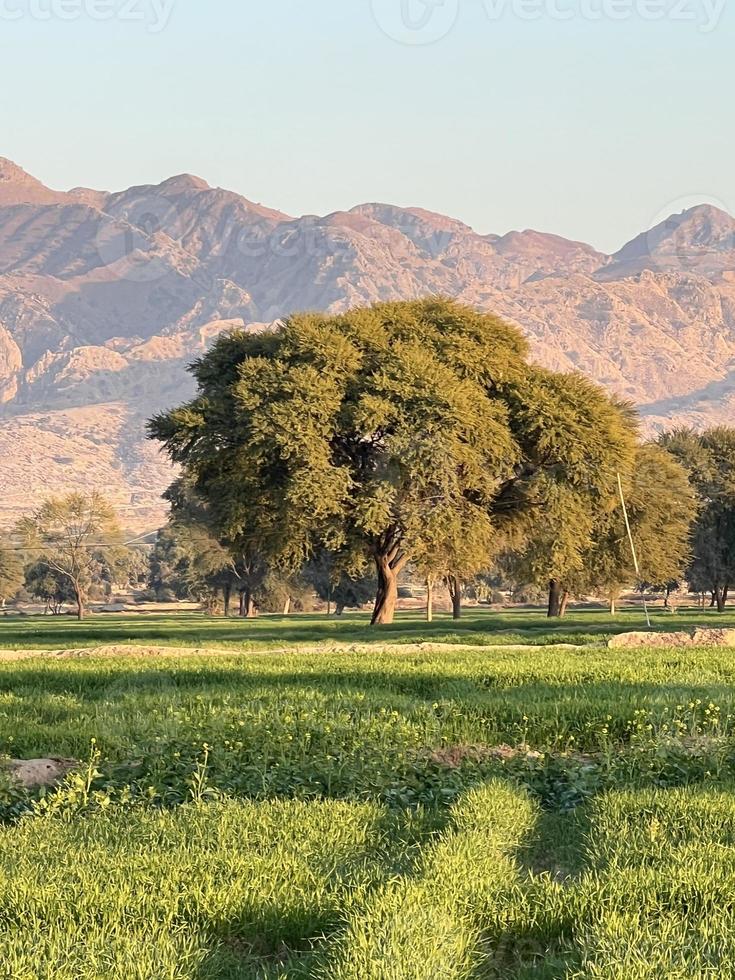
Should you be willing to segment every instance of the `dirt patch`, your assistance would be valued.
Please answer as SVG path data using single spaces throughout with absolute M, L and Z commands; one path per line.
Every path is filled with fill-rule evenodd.
M 0 649 L 0 661 L 16 661 L 28 659 L 143 658 L 227 657 L 284 654 L 355 653 L 385 653 L 413 655 L 419 652 L 479 652 L 490 653 L 494 650 L 544 651 L 565 649 L 582 650 L 591 649 L 592 645 L 558 644 L 547 646 L 523 644 L 494 645 L 427 642 L 399 644 L 376 642 L 371 643 L 327 642 L 319 644 L 293 644 L 283 647 L 258 649 L 230 647 L 204 648 L 114 644 L 91 647 L 50 650 L 18 649 Z
M 12 760 L 3 764 L 13 780 L 25 788 L 32 789 L 55 786 L 64 779 L 66 775 L 79 765 L 78 760 L 54 758 L 46 758 L 44 759 L 20 760 Z
M 735 646 L 735 629 L 705 628 L 696 628 L 688 631 L 668 632 L 627 632 L 612 637 L 608 642 L 609 648 L 677 647 L 712 646 L 724 646 L 731 647 Z

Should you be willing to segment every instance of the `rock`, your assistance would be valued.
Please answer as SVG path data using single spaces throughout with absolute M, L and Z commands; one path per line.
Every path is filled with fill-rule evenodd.
M 21 760 L 11 760 L 6 764 L 11 777 L 27 789 L 34 789 L 56 785 L 79 764 L 76 760 L 52 758 Z

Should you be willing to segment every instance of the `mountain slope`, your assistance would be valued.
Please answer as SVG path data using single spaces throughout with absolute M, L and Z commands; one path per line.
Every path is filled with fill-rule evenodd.
M 729 419 L 735 401 L 735 220 L 707 205 L 674 216 L 607 257 L 586 244 L 531 230 L 482 236 L 460 221 L 422 209 L 372 203 L 328 215 L 295 218 L 188 175 L 112 193 L 82 188 L 66 192 L 52 191 L 13 163 L 0 159 L 0 486 L 0 526 L 49 491 L 94 485 L 115 499 L 130 526 L 153 526 L 164 511 L 159 495 L 171 476 L 166 463 L 144 437 L 144 421 L 153 411 L 188 397 L 192 385 L 185 366 L 220 332 L 235 327 L 257 329 L 300 308 L 340 311 L 352 305 L 442 292 L 512 319 L 526 332 L 538 361 L 560 369 L 578 369 L 639 405 L 649 429 L 687 420 L 699 424 Z

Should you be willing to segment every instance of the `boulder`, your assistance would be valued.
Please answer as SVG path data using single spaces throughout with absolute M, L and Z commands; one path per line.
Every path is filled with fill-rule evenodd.
M 37 789 L 43 787 L 54 786 L 63 780 L 65 776 L 79 764 L 76 760 L 52 758 L 20 760 L 14 759 L 5 764 L 12 778 L 19 784 L 28 789 Z

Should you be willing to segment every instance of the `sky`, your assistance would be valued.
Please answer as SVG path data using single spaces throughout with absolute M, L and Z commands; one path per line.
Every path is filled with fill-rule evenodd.
M 188 172 L 290 214 L 327 213 L 373 200 L 422 207 L 459 218 L 483 233 L 533 228 L 583 240 L 609 252 L 671 213 L 705 200 L 735 213 L 735 140 L 731 115 L 735 76 L 735 2 L 726 0 L 0 0 L 0 152 L 57 190 L 79 185 L 115 190 Z

